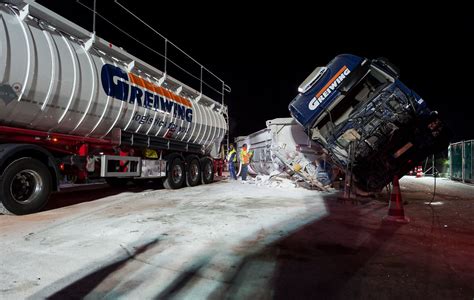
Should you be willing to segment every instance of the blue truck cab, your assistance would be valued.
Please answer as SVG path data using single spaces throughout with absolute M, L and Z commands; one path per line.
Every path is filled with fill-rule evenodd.
M 399 80 L 399 70 L 385 59 L 369 59 L 349 54 L 343 54 L 335 57 L 327 66 L 316 68 L 298 88 L 299 94 L 289 103 L 289 110 L 293 118 L 304 127 L 307 134 L 327 151 L 333 163 L 342 169 L 346 168 L 350 161 L 356 187 L 371 192 L 379 191 L 391 181 L 394 175 L 402 176 L 428 155 L 445 149 L 449 142 L 449 134 L 437 114 L 429 109 L 423 99 Z

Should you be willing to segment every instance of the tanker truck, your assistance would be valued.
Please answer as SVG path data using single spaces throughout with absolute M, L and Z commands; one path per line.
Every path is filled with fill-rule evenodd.
M 447 149 L 451 133 L 444 125 L 437 112 L 430 110 L 423 99 L 399 80 L 399 70 L 385 59 L 369 59 L 349 54 L 343 54 L 337 56 L 325 66 L 316 68 L 298 88 L 298 94 L 289 105 L 290 114 L 301 126 L 309 137 L 323 148 L 334 165 L 352 175 L 354 187 L 365 192 L 378 192 L 391 181 L 394 175 L 401 177 L 429 155 Z
M 213 182 L 213 157 L 217 157 L 222 140 L 227 133 L 227 108 L 223 101 L 223 93 L 231 89 L 222 82 L 222 102 L 216 101 L 183 83 L 114 45 L 31 0 L 0 1 L 0 199 L 4 209 L 15 214 L 26 214 L 39 211 L 45 206 L 51 193 L 60 189 L 60 179 L 69 174 L 81 182 L 91 179 L 104 178 L 110 185 L 121 186 L 130 181 L 149 180 L 162 180 L 165 188 L 172 189 Z

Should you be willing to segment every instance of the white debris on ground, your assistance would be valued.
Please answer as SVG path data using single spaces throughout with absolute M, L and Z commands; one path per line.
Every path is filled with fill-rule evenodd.
M 282 172 L 275 171 L 268 175 L 258 175 L 254 178 L 251 177 L 250 181 L 251 180 L 258 186 L 265 186 L 273 188 L 279 188 L 286 189 L 297 188 L 297 185 L 294 179 L 288 176 L 284 176 L 283 177 Z
M 112 189 L 108 196 L 93 197 L 101 192 L 97 187 L 91 191 L 69 192 L 65 191 L 55 197 L 63 196 L 65 201 L 71 198 L 84 199 L 82 203 L 26 216 L 0 215 L 0 237 L 2 253 L 0 257 L 0 290 L 2 299 L 91 297 L 96 298 L 114 298 L 121 297 L 133 299 L 165 298 L 171 295 L 187 299 L 205 299 L 229 286 L 229 281 L 248 256 L 309 223 L 323 218 L 328 213 L 322 197 L 323 193 L 294 187 L 281 181 L 278 188 L 226 180 L 212 184 L 174 190 L 116 191 Z M 246 299 L 245 290 L 232 292 Z M 270 274 L 274 264 L 270 263 L 264 266 Z

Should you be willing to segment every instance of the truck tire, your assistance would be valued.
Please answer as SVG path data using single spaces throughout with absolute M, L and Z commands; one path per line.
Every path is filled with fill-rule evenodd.
M 200 163 L 198 158 L 193 158 L 188 162 L 186 170 L 186 185 L 190 187 L 195 186 L 201 183 L 201 168 Z
M 5 170 L 0 184 L 0 198 L 5 209 L 14 214 L 21 215 L 37 212 L 41 210 L 47 203 L 52 189 L 52 176 L 46 165 L 37 159 L 29 158 L 21 158 L 10 163 Z
M 114 187 L 125 187 L 129 181 L 131 179 L 127 178 L 126 178 L 108 177 L 104 179 L 105 180 L 109 186 Z
M 175 157 L 172 161 L 169 167 L 169 169 L 167 173 L 167 176 L 163 182 L 163 186 L 167 189 L 178 189 L 182 187 L 184 183 L 185 179 L 185 169 L 183 161 L 179 157 Z
M 201 170 L 202 183 L 204 184 L 208 184 L 213 182 L 214 180 L 214 174 L 213 161 L 209 158 L 203 158 L 201 161 Z

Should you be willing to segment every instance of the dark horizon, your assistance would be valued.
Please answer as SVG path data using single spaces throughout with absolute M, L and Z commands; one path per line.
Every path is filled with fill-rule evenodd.
M 151 3 L 138 7 L 131 1 L 122 0 L 122 3 L 178 46 L 224 80 L 232 89 L 232 93 L 226 96 L 226 103 L 229 107 L 231 138 L 252 133 L 264 128 L 266 120 L 281 117 L 289 117 L 288 104 L 297 94 L 297 86 L 318 66 L 326 65 L 337 54 L 350 53 L 369 58 L 385 57 L 400 69 L 402 81 L 425 99 L 432 110 L 437 110 L 453 133 L 453 141 L 474 138 L 471 113 L 469 102 L 474 98 L 469 92 L 469 73 L 473 66 L 470 56 L 474 49 L 468 38 L 474 36 L 474 24 L 462 7 L 455 8 L 433 7 L 416 10 L 411 7 L 385 8 L 376 9 L 367 6 L 347 7 L 325 8 L 317 12 L 302 5 L 268 7 L 256 6 L 250 2 L 241 2 L 237 5 L 229 4 L 219 12 L 214 12 L 216 7 L 210 4 L 179 4 L 161 3 L 155 6 Z M 128 15 L 111 1 L 98 1 L 98 12 L 149 46 L 161 52 L 162 43 L 151 31 Z M 97 22 L 97 35 L 121 47 L 141 59 L 160 68 L 161 59 L 119 32 L 98 17 Z M 73 0 L 57 2 L 43 1 L 38 2 L 88 30 L 92 30 L 92 14 Z M 84 4 L 92 6 L 92 0 L 82 0 Z M 179 74 L 168 73 L 181 81 Z

